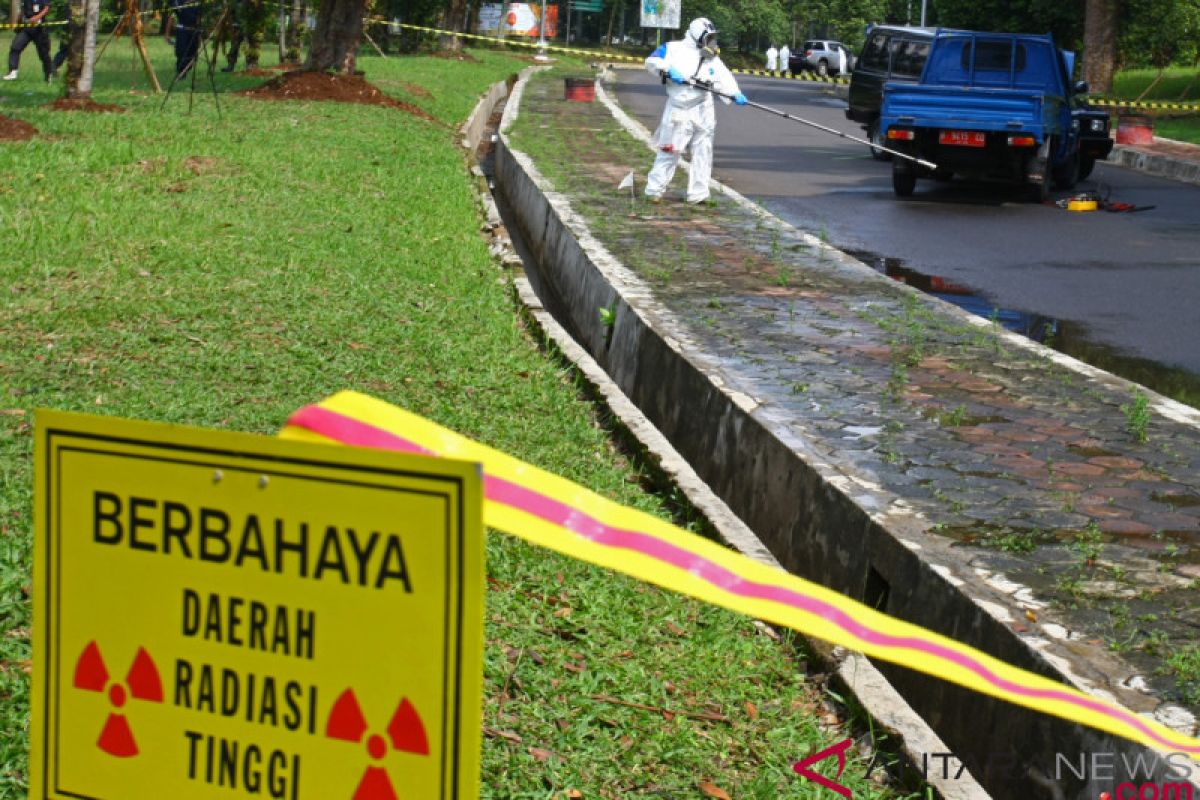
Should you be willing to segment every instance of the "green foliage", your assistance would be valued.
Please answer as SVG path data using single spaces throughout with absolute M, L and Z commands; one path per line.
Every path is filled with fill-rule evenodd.
M 1191 705 L 1200 705 L 1200 646 L 1190 645 L 1166 657 L 1166 668 L 1176 679 L 1179 691 L 1185 701 Z
M 974 30 L 1040 34 L 1052 33 L 1058 46 L 1068 49 L 1078 49 L 1082 40 L 1084 16 L 1081 5 L 1048 0 L 937 0 L 935 24 L 944 26 Z
M 826 37 L 838 39 L 857 52 L 865 39 L 865 30 L 868 23 L 903 22 L 903 16 L 897 17 L 889 11 L 887 0 L 814 0 L 810 2 L 793 3 L 791 9 L 801 38 Z M 898 13 L 905 13 L 902 7 Z
M 1195 63 L 1200 42 L 1200 0 L 1124 0 L 1121 5 L 1119 44 L 1120 62 L 1122 66 L 1163 68 L 1175 63 Z
M 1139 444 L 1144 444 L 1147 440 L 1147 426 L 1150 420 L 1147 396 L 1135 386 L 1133 392 L 1133 397 L 1130 403 L 1121 405 L 1120 409 L 1126 415 L 1127 429 Z

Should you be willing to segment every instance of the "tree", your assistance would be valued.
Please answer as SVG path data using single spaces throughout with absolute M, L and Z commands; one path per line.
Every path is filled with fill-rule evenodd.
M 347 75 L 355 73 L 357 52 L 362 41 L 363 21 L 366 10 L 367 0 L 329 0 L 320 4 L 316 26 L 313 33 L 306 69 L 316 71 L 332 71 Z
M 1158 74 L 1142 95 L 1148 94 L 1163 76 L 1166 67 L 1178 62 L 1193 63 L 1196 56 L 1197 40 L 1200 36 L 1200 0 L 1126 0 L 1118 21 L 1119 31 L 1117 53 L 1122 66 L 1150 66 L 1158 69 Z
M 1082 74 L 1092 91 L 1103 93 L 1111 92 L 1117 57 L 1117 0 L 1086 0 Z
M 1083 27 L 1076 4 L 1054 0 L 950 0 L 936 0 L 938 25 L 970 30 L 1041 34 L 1050 33 L 1059 47 L 1076 50 L 1082 41 Z
M 75 100 L 87 100 L 91 98 L 95 62 L 96 58 L 95 49 L 96 34 L 99 18 L 100 0 L 71 0 L 69 8 L 69 46 L 67 60 L 67 98 Z

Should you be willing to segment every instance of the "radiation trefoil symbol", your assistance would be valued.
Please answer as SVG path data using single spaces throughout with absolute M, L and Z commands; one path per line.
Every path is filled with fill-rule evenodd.
M 421 755 L 429 755 L 429 747 L 425 728 L 413 704 L 406 698 L 402 698 L 386 729 L 386 737 L 378 732 L 368 735 L 369 727 L 353 690 L 348 688 L 338 698 L 331 709 L 326 728 L 326 737 L 358 743 L 365 741 L 368 754 L 374 762 L 382 762 L 389 752 L 389 742 L 392 750 Z M 370 765 L 366 769 L 352 800 L 398 800 L 387 771 L 383 766 Z
M 76 688 L 95 692 L 106 693 L 113 708 L 102 729 L 97 744 L 102 751 L 116 757 L 127 758 L 138 755 L 139 750 L 130 725 L 122 710 L 130 698 L 159 703 L 163 703 L 163 691 L 161 679 L 155 663 L 144 648 L 139 647 L 124 682 L 112 681 L 97 644 L 94 640 L 85 647 L 76 664 L 73 684 Z

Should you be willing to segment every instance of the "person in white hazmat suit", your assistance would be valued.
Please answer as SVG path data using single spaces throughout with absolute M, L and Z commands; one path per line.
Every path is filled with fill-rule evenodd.
M 732 96 L 735 103 L 745 105 L 747 100 L 741 92 L 733 75 L 717 55 L 717 31 L 708 19 L 698 18 L 691 22 L 683 39 L 660 45 L 644 62 L 651 74 L 664 76 L 668 98 L 655 136 L 658 153 L 647 180 L 645 194 L 653 203 L 661 199 L 673 176 L 683 151 L 691 147 L 691 167 L 686 198 L 689 203 L 701 203 L 709 198 L 709 180 L 712 168 L 712 147 L 715 124 L 713 94 L 688 82 L 703 82 L 719 92 Z

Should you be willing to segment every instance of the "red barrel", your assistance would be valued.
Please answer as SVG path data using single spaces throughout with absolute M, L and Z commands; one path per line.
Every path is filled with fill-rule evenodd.
M 1147 145 L 1153 143 L 1153 120 L 1147 116 L 1139 115 L 1123 115 L 1118 118 L 1118 125 L 1115 137 L 1116 143 L 1128 145 Z
M 586 102 L 592 102 L 595 98 L 595 88 L 594 81 L 590 79 L 565 78 L 565 99 L 569 101 Z

